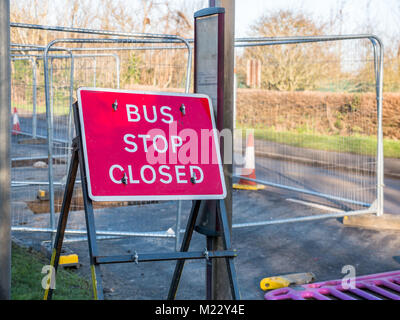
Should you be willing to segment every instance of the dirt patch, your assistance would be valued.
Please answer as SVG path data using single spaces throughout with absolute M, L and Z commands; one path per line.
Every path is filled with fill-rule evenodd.
M 35 214 L 50 213 L 50 203 L 48 194 L 46 191 L 46 195 L 43 197 L 38 196 L 35 200 L 26 202 L 28 208 Z M 118 207 L 122 207 L 140 205 L 158 203 L 158 201 L 145 201 L 147 202 L 139 201 L 127 201 L 123 202 L 93 202 L 93 208 L 98 209 Z M 70 211 L 79 211 L 84 209 L 84 203 L 82 194 L 81 189 L 75 190 L 71 203 Z M 63 199 L 64 191 L 56 190 L 55 193 L 55 211 L 60 212 Z

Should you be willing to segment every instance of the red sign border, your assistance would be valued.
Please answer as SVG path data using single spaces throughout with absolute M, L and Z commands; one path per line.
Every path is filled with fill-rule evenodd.
M 220 151 L 219 140 L 217 133 L 213 107 L 212 102 L 210 97 L 204 94 L 191 94 L 181 93 L 159 92 L 155 92 L 135 90 L 126 90 L 105 88 L 83 87 L 77 88 L 78 108 L 81 128 L 83 156 L 84 157 L 86 177 L 87 181 L 89 196 L 93 201 L 109 202 L 120 201 L 152 201 L 175 200 L 216 200 L 225 199 L 227 195 L 226 187 Z M 220 177 L 223 191 L 223 194 L 199 195 L 174 195 L 152 196 L 93 196 L 92 191 L 90 177 L 90 169 L 88 161 L 86 141 L 85 131 L 82 108 L 81 91 L 100 91 L 120 93 L 126 93 L 150 95 L 169 96 L 204 98 L 208 99 L 209 103 L 212 125 L 214 136 L 214 140 L 219 168 Z

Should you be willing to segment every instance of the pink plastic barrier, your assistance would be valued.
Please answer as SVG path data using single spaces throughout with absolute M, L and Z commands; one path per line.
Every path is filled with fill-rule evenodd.
M 400 300 L 400 271 L 357 277 L 356 280 L 354 289 L 346 289 L 342 287 L 342 280 L 338 280 L 322 282 L 304 285 L 294 288 L 283 288 L 271 291 L 265 294 L 264 298 L 267 300 Z

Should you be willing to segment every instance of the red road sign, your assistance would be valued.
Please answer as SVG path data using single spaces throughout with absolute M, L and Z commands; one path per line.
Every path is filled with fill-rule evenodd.
M 89 193 L 90 198 L 95 201 L 175 200 L 223 199 L 226 195 L 226 191 L 219 148 L 218 135 L 215 126 L 212 104 L 208 96 L 199 94 L 155 93 L 106 89 L 80 88 L 78 92 L 78 101 L 82 133 L 83 147 Z

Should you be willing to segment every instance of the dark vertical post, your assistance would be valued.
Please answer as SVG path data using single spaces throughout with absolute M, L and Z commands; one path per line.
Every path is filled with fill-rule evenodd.
M 10 7 L 9 0 L 0 0 L 0 300 L 10 300 L 11 276 L 11 221 L 10 198 L 10 113 L 11 105 L 10 50 Z
M 235 0 L 210 0 L 208 5 L 212 6 L 225 8 L 225 23 L 224 46 L 224 90 L 223 119 L 223 129 L 230 130 L 233 140 L 233 115 L 234 109 L 233 105 L 234 99 L 234 59 L 235 15 Z M 230 291 L 229 278 L 226 269 L 225 261 L 217 258 L 213 265 L 213 299 L 218 300 L 225 300 L 231 298 Z M 232 172 L 233 168 L 232 163 L 227 163 L 224 160 L 224 173 L 227 186 L 227 196 L 225 202 L 230 232 L 232 228 Z M 224 250 L 223 238 L 219 237 L 214 239 L 213 250 Z M 232 148 L 229 153 L 233 155 L 233 143 L 228 144 L 224 142 L 224 148 Z M 222 157 L 227 153 L 223 152 Z
M 95 221 L 92 199 L 89 198 L 89 194 L 86 174 L 84 157 L 82 148 L 83 144 L 81 126 L 79 116 L 78 104 L 77 102 L 73 104 L 73 110 L 76 132 L 76 133 L 79 138 L 77 140 L 79 149 L 78 154 L 80 174 L 82 186 L 82 192 L 85 210 L 85 216 L 87 231 L 88 244 L 92 278 L 93 291 L 95 300 L 104 300 L 104 294 L 103 290 L 100 266 L 96 262 L 94 257 L 99 256 L 99 252 L 97 244 Z
M 190 244 L 195 226 L 195 223 L 200 209 L 201 201 L 198 200 L 193 202 L 191 211 L 185 231 L 181 246 L 180 252 L 188 252 Z M 168 295 L 168 300 L 174 300 L 177 292 L 182 273 L 185 262 L 185 260 L 179 260 L 177 262 L 172 281 L 170 287 Z
M 55 279 L 59 264 L 60 256 L 61 256 L 62 246 L 70 208 L 73 193 L 78 169 L 79 162 L 78 147 L 79 142 L 74 143 L 74 149 L 70 163 L 65 191 L 59 219 L 58 226 L 53 249 L 52 254 L 51 262 L 51 266 L 55 269 L 50 271 L 54 273 L 54 279 Z M 51 300 L 52 298 L 53 290 L 50 282 L 45 291 L 44 300 Z

